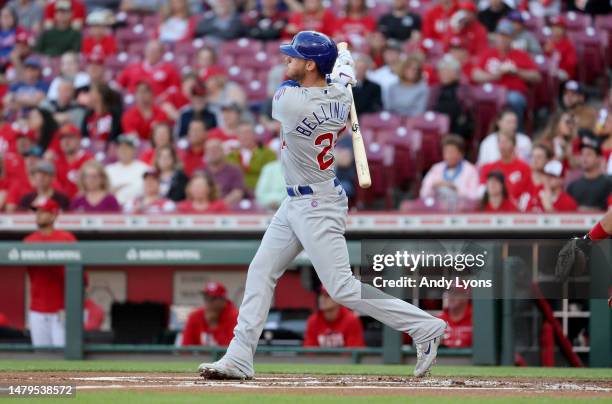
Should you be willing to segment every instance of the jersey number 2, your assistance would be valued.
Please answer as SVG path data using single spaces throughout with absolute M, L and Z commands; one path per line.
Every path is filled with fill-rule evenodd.
M 315 145 L 318 146 L 323 144 L 324 146 L 320 153 L 317 155 L 317 159 L 319 166 L 320 170 L 325 170 L 333 164 L 334 160 L 334 156 L 332 155 L 326 158 L 327 153 L 332 149 L 334 141 L 333 133 L 326 133 L 318 136 L 315 140 Z

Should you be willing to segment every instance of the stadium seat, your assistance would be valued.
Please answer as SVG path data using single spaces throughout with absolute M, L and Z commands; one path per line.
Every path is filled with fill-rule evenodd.
M 590 15 L 579 13 L 572 11 L 566 12 L 567 27 L 568 31 L 580 32 L 584 30 L 592 25 L 592 20 Z
M 608 66 L 612 66 L 612 14 L 610 15 L 604 15 L 596 16 L 595 21 L 595 28 L 599 31 L 607 32 L 608 36 L 607 58 L 607 62 Z
M 384 164 L 384 158 L 383 147 L 379 144 L 374 142 L 369 144 L 366 143 L 368 160 L 372 182 L 372 186 L 366 190 L 356 185 L 357 192 L 355 204 L 358 209 L 371 208 L 382 202 L 385 208 L 388 209 L 392 206 L 389 191 L 389 187 L 387 175 Z
M 387 173 L 389 181 L 391 187 L 406 189 L 416 180 L 420 179 L 420 163 L 417 158 L 419 153 L 422 136 L 421 132 L 401 126 L 392 135 L 385 139 L 385 144 L 391 151 L 391 164 L 387 165 Z
M 230 80 L 235 82 L 243 86 L 247 85 L 255 79 L 255 70 L 251 69 L 244 68 L 237 65 L 233 65 L 228 70 L 228 76 Z
M 578 65 L 578 74 L 579 80 L 583 83 L 592 83 L 596 82 L 598 78 L 603 78 L 607 84 L 607 76 L 606 51 L 608 47 L 608 33 L 604 31 L 598 31 L 589 26 L 586 30 L 579 32 L 574 32 L 570 33 L 570 37 L 576 48 L 579 62 Z
M 374 130 L 387 129 L 395 130 L 400 126 L 402 120 L 400 116 L 384 111 L 383 112 L 377 113 L 363 114 L 359 116 L 359 121 L 361 126 L 365 128 L 370 128 Z
M 556 109 L 559 84 L 553 73 L 557 66 L 557 61 L 552 58 L 547 58 L 542 55 L 537 55 L 534 59 L 538 68 L 538 70 L 542 78 L 541 82 L 537 84 L 533 87 L 534 105 L 536 109 L 544 107 L 548 108 L 551 113 Z
M 475 126 L 472 140 L 473 148 L 476 151 L 479 143 L 488 133 L 491 123 L 494 119 L 497 113 L 502 109 L 506 102 L 506 91 L 503 87 L 488 83 L 481 85 L 468 86 L 466 96 L 468 105 L 473 112 L 476 125 Z
M 261 42 L 245 38 L 240 39 L 231 41 L 224 42 L 221 46 L 220 54 L 224 54 L 231 55 L 236 58 L 244 56 L 249 55 L 254 57 L 262 48 Z
M 444 114 L 429 111 L 419 116 L 406 118 L 405 125 L 412 130 L 420 131 L 422 135 L 421 149 L 422 163 L 421 169 L 426 171 L 435 163 L 442 160 L 441 147 L 441 142 L 442 136 L 448 133 L 450 125 L 450 121 L 448 116 Z

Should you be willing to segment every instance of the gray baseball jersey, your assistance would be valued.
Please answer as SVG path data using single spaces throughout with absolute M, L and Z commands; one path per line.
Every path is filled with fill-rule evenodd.
M 351 101 L 350 90 L 338 84 L 332 84 L 326 87 L 314 87 L 306 88 L 284 84 L 276 93 L 273 100 L 272 117 L 281 123 L 281 160 L 286 183 L 290 185 L 305 185 L 323 182 L 335 178 L 335 143 L 339 134 L 345 126 L 350 112 Z

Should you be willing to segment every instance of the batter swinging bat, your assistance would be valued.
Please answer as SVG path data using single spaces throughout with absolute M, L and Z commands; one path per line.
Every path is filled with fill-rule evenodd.
M 354 102 L 352 102 L 351 107 L 350 114 L 352 137 L 353 149 L 359 184 L 361 188 L 369 188 L 371 185 L 371 179 L 364 143 L 360 129 L 357 115 Z M 339 51 L 348 49 L 348 45 L 346 42 L 342 42 L 337 45 Z M 352 88 L 350 92 L 352 97 Z M 351 88 L 350 83 L 348 88 Z

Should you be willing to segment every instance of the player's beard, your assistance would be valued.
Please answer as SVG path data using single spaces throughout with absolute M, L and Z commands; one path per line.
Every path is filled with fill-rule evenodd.
M 289 80 L 293 80 L 299 82 L 300 82 L 304 79 L 306 72 L 305 70 L 301 70 L 291 71 L 290 68 L 287 72 L 287 77 Z

